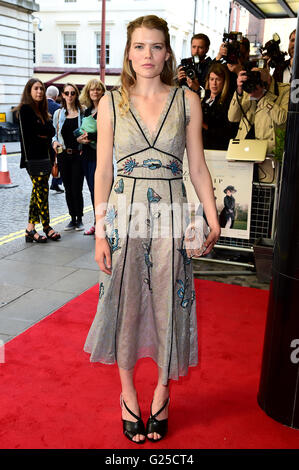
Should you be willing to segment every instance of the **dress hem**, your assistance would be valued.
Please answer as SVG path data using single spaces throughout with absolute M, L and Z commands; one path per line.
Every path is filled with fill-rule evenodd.
M 174 376 L 170 376 L 169 375 L 168 380 L 174 380 L 178 381 L 180 377 L 184 377 L 188 375 L 189 368 L 192 367 L 196 367 L 199 365 L 199 361 L 195 362 L 197 363 L 192 363 L 188 364 L 187 368 L 186 373 L 180 372 Z M 138 358 L 135 363 L 132 367 L 128 368 L 121 367 L 122 369 L 126 370 L 130 370 L 135 367 L 137 363 L 140 359 L 144 359 L 149 358 L 153 360 L 153 361 L 157 366 L 158 367 L 162 369 L 168 367 L 159 365 L 155 359 L 150 355 L 143 355 L 139 357 Z M 90 357 L 90 362 L 93 363 L 97 363 L 105 365 L 115 365 L 117 364 L 119 368 L 120 367 L 116 360 L 112 362 L 106 362 L 103 360 L 92 360 Z M 85 350 L 84 351 L 85 353 L 90 354 L 92 353 Z M 167 383 L 163 383 L 163 385 L 167 385 Z

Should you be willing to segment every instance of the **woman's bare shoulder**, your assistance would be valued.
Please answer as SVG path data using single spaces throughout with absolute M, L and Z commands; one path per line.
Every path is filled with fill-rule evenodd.
M 194 106 L 195 105 L 200 105 L 200 99 L 198 95 L 194 92 L 186 88 L 185 91 L 186 98 L 187 98 L 190 104 Z

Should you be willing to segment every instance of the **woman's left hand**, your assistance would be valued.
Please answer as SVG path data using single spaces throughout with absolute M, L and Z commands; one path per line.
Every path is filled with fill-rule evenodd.
M 216 227 L 211 229 L 208 235 L 206 237 L 204 226 L 205 222 L 201 217 L 202 223 L 190 223 L 185 232 L 185 245 L 188 258 L 199 257 L 206 254 L 210 253 L 220 236 L 221 230 L 219 225 Z
M 78 142 L 82 144 L 86 144 L 90 142 L 89 138 L 88 140 L 88 135 L 86 131 L 84 131 L 84 132 L 81 136 L 80 135 L 77 139 Z
M 220 236 L 221 232 L 220 225 L 219 228 L 212 229 L 209 234 L 206 240 L 203 245 L 204 249 L 205 248 L 203 253 L 202 254 L 206 255 L 211 252 L 214 246 L 218 240 Z

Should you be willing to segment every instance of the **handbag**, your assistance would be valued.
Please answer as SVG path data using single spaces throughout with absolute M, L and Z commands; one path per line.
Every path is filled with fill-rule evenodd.
M 74 133 L 75 137 L 79 137 L 78 136 L 83 134 L 84 131 L 88 133 L 96 133 L 97 131 L 97 121 L 93 118 L 92 114 L 88 116 L 83 118 L 82 121 L 80 128 L 75 130 Z M 96 149 L 96 141 L 92 141 L 88 144 L 94 149 Z
M 19 114 L 19 119 L 22 138 L 25 157 L 25 161 L 27 170 L 30 176 L 41 176 L 48 175 L 51 173 L 52 167 L 52 163 L 50 158 L 49 151 L 48 152 L 48 158 L 42 159 L 36 159 L 28 160 L 27 155 L 23 133 L 22 124 L 20 115 Z
M 52 167 L 52 171 L 51 171 L 53 178 L 58 178 L 59 174 L 59 170 L 58 165 L 56 160 L 56 156 L 55 159 L 54 163 Z
M 51 172 L 52 168 L 52 164 L 50 160 L 50 159 L 29 160 L 25 159 L 26 163 L 26 167 L 30 176 L 40 176 L 49 175 Z

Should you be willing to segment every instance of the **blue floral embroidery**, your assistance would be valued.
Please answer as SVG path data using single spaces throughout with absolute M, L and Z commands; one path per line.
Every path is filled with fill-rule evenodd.
M 190 307 L 195 299 L 195 292 L 193 289 L 191 292 L 190 278 L 187 271 L 187 267 L 191 262 L 191 258 L 188 257 L 186 249 L 184 247 L 184 236 L 181 242 L 181 246 L 178 250 L 183 257 L 184 275 L 184 281 L 178 278 L 177 283 L 181 286 L 177 292 L 178 297 L 181 299 L 180 305 L 185 309 L 190 303 Z M 187 295 L 190 298 L 186 298 Z
M 172 160 L 167 166 L 167 168 L 168 168 L 172 171 L 173 175 L 176 175 L 182 171 L 182 170 L 179 164 L 176 160 Z
M 147 195 L 148 201 L 151 203 L 155 203 L 160 201 L 161 199 L 161 198 L 152 188 L 148 188 Z
M 161 168 L 165 168 L 171 170 L 172 174 L 176 175 L 182 172 L 181 165 L 175 160 L 170 161 L 166 166 L 162 164 L 161 160 L 152 158 L 150 159 L 144 160 L 142 164 L 140 164 L 130 157 L 125 162 L 122 170 L 125 174 L 130 175 L 136 167 L 140 167 L 147 168 L 151 170 L 155 170 Z M 114 188 L 116 192 L 123 192 L 123 180 L 120 180 L 115 186 Z
M 161 196 L 152 188 L 148 188 L 147 192 L 148 206 L 149 217 L 146 220 L 147 227 L 148 231 L 148 239 L 149 239 L 148 243 L 141 243 L 145 251 L 144 254 L 145 264 L 147 268 L 147 278 L 144 279 L 144 282 L 148 285 L 150 293 L 152 292 L 151 281 L 151 269 L 153 266 L 151 259 L 152 236 L 153 224 L 153 219 L 160 216 L 160 211 L 153 212 L 150 204 L 157 203 L 161 200 Z M 146 161 L 147 162 L 160 161 L 151 159 Z
M 138 164 L 135 159 L 130 158 L 126 160 L 123 169 L 124 173 L 129 175 L 130 174 L 131 174 L 134 169 L 134 168 L 138 166 Z
M 114 207 L 110 208 L 109 208 L 107 212 L 105 217 L 105 221 L 110 225 L 113 225 L 115 219 L 117 215 L 117 212 Z
M 156 159 L 148 159 L 143 161 L 143 167 L 149 168 L 150 170 L 154 170 L 159 168 L 162 167 L 162 162 L 160 160 Z
M 109 244 L 111 248 L 113 254 L 116 250 L 120 249 L 120 246 L 118 246 L 119 242 L 119 240 L 118 229 L 114 229 L 111 233 L 111 235 L 107 237 L 108 239 Z
M 120 180 L 115 183 L 114 187 L 114 191 L 117 193 L 123 193 L 124 189 L 124 182 L 122 178 Z
M 182 299 L 181 301 L 181 305 L 184 309 L 185 308 L 188 306 L 189 302 L 189 300 L 184 298 L 185 296 L 185 285 L 183 281 L 181 280 L 177 280 L 177 283 L 181 286 L 177 292 L 179 298 Z
M 104 293 L 104 286 L 103 282 L 101 282 L 99 288 L 99 298 L 101 299 L 103 297 Z
M 149 290 L 152 291 L 151 282 L 151 274 L 150 269 L 152 268 L 153 264 L 151 260 L 150 252 L 151 248 L 151 241 L 149 244 L 145 243 L 142 243 L 143 247 L 145 251 L 144 255 L 145 263 L 147 267 L 148 275 L 148 277 L 144 279 L 144 281 L 147 285 L 148 283 Z
M 187 256 L 187 252 L 186 249 L 182 248 L 177 250 L 182 254 L 183 258 L 184 265 L 189 265 L 191 262 L 192 258 L 190 258 Z

